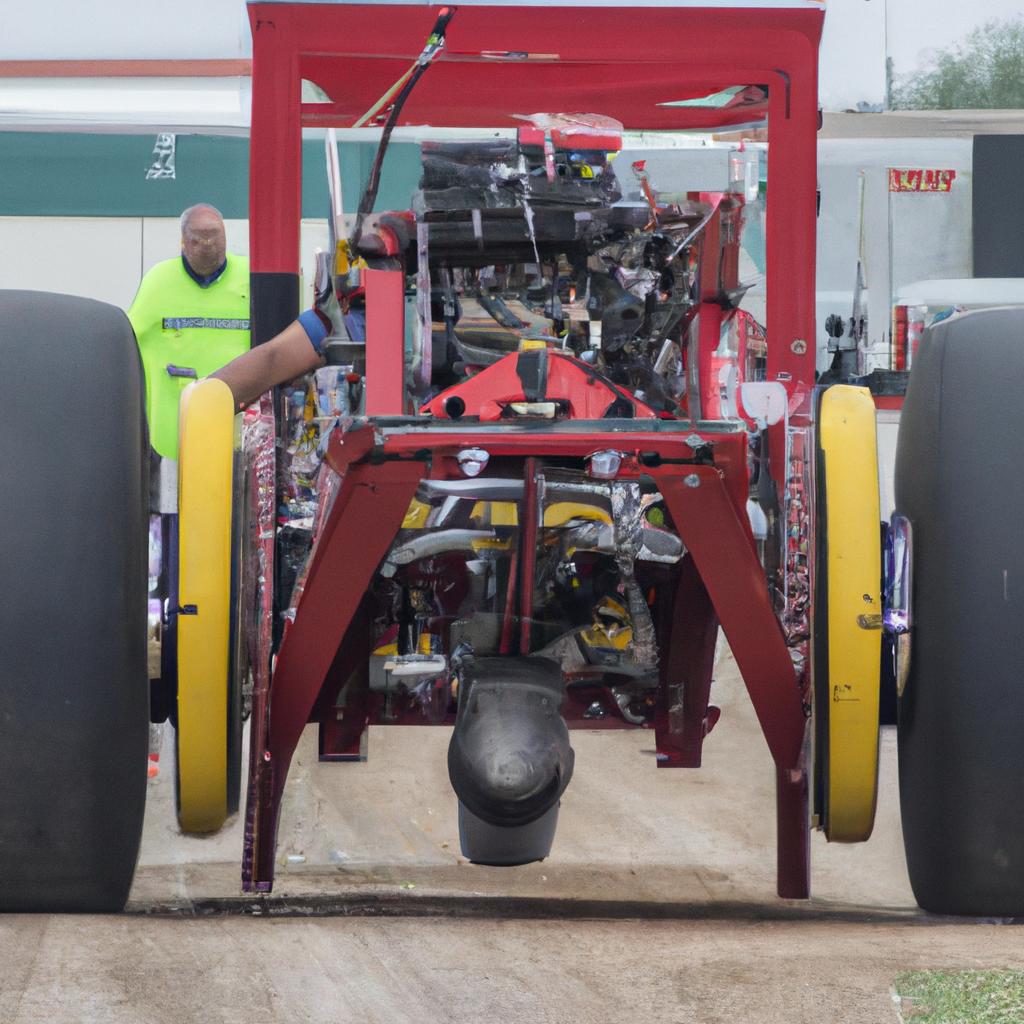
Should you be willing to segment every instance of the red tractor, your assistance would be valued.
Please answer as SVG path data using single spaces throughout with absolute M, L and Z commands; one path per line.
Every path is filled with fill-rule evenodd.
M 777 769 L 778 895 L 809 896 L 809 828 L 850 843 L 871 834 L 877 781 L 879 680 L 887 650 L 900 688 L 901 785 L 910 877 L 922 906 L 945 913 L 1024 914 L 1024 822 L 1016 794 L 1024 774 L 1012 609 L 1020 558 L 973 495 L 993 496 L 989 451 L 964 452 L 968 427 L 993 420 L 977 369 L 990 355 L 967 356 L 965 337 L 1018 361 L 1002 320 L 948 321 L 924 344 L 904 414 L 897 517 L 880 524 L 872 394 L 847 382 L 816 388 L 814 336 L 816 68 L 824 8 L 814 0 L 704 5 L 249 3 L 254 45 L 250 203 L 253 345 L 273 339 L 297 314 L 302 128 L 381 125 L 383 141 L 354 225 L 337 218 L 319 282 L 320 306 L 333 321 L 326 367 L 265 395 L 237 421 L 228 388 L 217 379 L 193 384 L 183 402 L 174 519 L 163 554 L 162 670 L 152 684 L 151 716 L 175 723 L 179 819 L 184 831 L 211 832 L 240 806 L 242 696 L 251 706 L 242 889 L 271 891 L 277 827 L 290 762 L 306 724 L 318 722 L 322 760 L 358 760 L 368 724 L 446 724 L 464 856 L 477 863 L 516 864 L 546 857 L 573 767 L 572 728 L 651 728 L 661 768 L 699 768 L 703 743 L 719 718 L 709 694 L 719 626 L 729 641 Z M 4 294 L 5 405 L 16 425 L 0 446 L 6 478 L 35 501 L 3 508 L 7 594 L 2 609 L 0 909 L 118 909 L 128 896 L 142 825 L 146 736 L 145 545 L 149 482 L 168 478 L 147 462 L 138 362 L 128 322 L 109 306 L 34 293 Z M 624 130 L 721 131 L 767 124 L 766 323 L 745 310 L 739 239 L 762 211 L 757 181 L 740 173 L 719 190 L 660 196 L 640 163 L 632 199 L 614 162 Z M 478 138 L 423 143 L 421 184 L 406 211 L 374 213 L 373 198 L 391 129 L 409 125 L 481 130 Z M 313 81 L 327 99 L 303 102 L 302 81 Z M 970 407 L 946 397 L 954 379 Z M 911 522 L 919 555 L 911 581 Z

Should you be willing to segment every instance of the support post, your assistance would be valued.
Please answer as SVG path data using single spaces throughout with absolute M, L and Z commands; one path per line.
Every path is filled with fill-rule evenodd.
M 313 557 L 295 619 L 286 632 L 280 648 L 270 690 L 266 749 L 254 756 L 255 777 L 250 779 L 250 801 L 256 804 L 248 816 L 253 825 L 244 851 L 243 882 L 246 888 L 269 892 L 272 887 L 277 828 L 281 799 L 290 762 L 343 639 L 367 591 L 399 528 L 425 470 L 424 462 L 403 459 L 378 466 L 363 463 L 348 467 Z
M 681 563 L 664 634 L 668 642 L 661 661 L 661 675 L 655 725 L 658 767 L 700 767 L 704 737 L 714 723 L 709 716 L 709 701 L 719 621 L 692 558 L 689 554 Z
M 250 137 L 250 181 L 249 185 L 251 345 L 256 346 L 272 338 L 293 320 L 299 312 L 299 232 L 301 216 L 301 81 L 290 16 L 278 8 L 270 18 L 261 4 L 249 7 L 253 41 L 252 122 Z
M 796 673 L 770 599 L 762 568 L 757 558 L 749 526 L 740 516 L 726 489 L 721 473 L 713 466 L 686 466 L 681 473 L 679 467 L 664 465 L 649 470 L 669 508 L 674 523 L 695 564 L 728 639 L 775 763 L 780 768 L 796 768 L 801 753 L 806 722 Z
M 810 847 L 808 774 L 805 757 L 801 757 L 799 766 L 795 768 L 776 768 L 777 825 L 777 892 L 780 897 L 791 899 L 807 899 L 810 895 Z
M 805 752 L 807 728 L 799 682 L 769 596 L 762 569 L 754 551 L 749 525 L 742 521 L 717 469 L 711 466 L 689 467 L 682 476 L 675 467 L 656 467 L 652 471 L 677 528 L 701 576 L 729 642 L 777 768 L 777 886 L 780 897 L 806 898 L 810 892 L 808 792 Z

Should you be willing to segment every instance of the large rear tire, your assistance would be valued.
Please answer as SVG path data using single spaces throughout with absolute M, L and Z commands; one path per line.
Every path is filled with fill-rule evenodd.
M 1024 915 L 1024 538 L 1021 527 L 1024 491 L 1018 430 L 1024 372 L 1024 309 L 977 311 L 955 317 L 928 330 L 915 363 L 900 426 L 896 467 L 896 509 L 911 520 L 914 540 L 914 586 L 910 675 L 899 701 L 899 767 L 902 821 L 910 881 L 918 903 L 937 913 L 1009 917 Z
M 38 292 L 0 291 L 0 398 L 4 427 L 0 437 L 0 476 L 5 494 L 0 506 L 0 830 L 0 911 L 117 911 L 126 903 L 138 853 L 144 812 L 149 721 L 146 642 L 148 445 L 143 412 L 143 383 L 137 348 L 129 322 L 120 310 L 96 301 Z

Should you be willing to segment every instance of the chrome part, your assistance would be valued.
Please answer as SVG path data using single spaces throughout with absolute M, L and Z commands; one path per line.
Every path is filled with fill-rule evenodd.
M 633 654 L 638 667 L 653 668 L 659 663 L 655 631 L 650 610 L 635 577 L 635 563 L 643 542 L 643 510 L 639 483 L 616 483 L 611 484 L 612 515 L 614 527 L 615 559 L 622 583 L 633 628 Z
M 487 466 L 489 459 L 489 454 L 486 450 L 479 448 L 462 449 L 458 454 L 457 459 L 461 470 L 468 477 L 477 477 Z
M 897 694 L 902 697 L 908 680 L 911 662 L 911 637 L 913 622 L 913 545 L 912 528 L 909 518 L 893 512 L 887 532 L 884 556 L 883 583 L 883 629 L 894 638 L 894 651 Z
M 424 531 L 413 538 L 393 548 L 388 557 L 387 562 L 394 566 L 408 564 L 435 555 L 452 551 L 475 551 L 475 544 L 484 541 L 492 541 L 497 538 L 493 530 L 449 529 L 432 532 Z
M 615 450 L 606 450 L 593 453 L 588 459 L 588 471 L 591 476 L 598 479 L 614 479 L 617 475 L 621 466 L 623 454 Z

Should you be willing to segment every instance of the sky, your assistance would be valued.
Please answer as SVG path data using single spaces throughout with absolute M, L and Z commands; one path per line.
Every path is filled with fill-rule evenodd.
M 927 63 L 929 54 L 937 50 L 950 48 L 963 41 L 972 30 L 992 20 L 1006 20 L 1024 15 L 1023 0 L 859 0 L 828 0 L 819 71 L 819 93 L 825 110 L 853 109 L 858 102 L 881 103 L 885 95 L 885 52 L 893 59 L 895 76 L 910 74 Z
M 0 47 L 0 59 L 225 58 L 249 56 L 248 24 L 242 0 L 106 0 L 101 5 L 77 0 L 51 0 L 45 5 L 27 4 L 17 0 L 0 0 L 4 32 Z M 821 56 L 820 93 L 825 110 L 839 110 L 856 107 L 857 103 L 880 104 L 884 98 L 886 45 L 897 75 L 911 73 L 931 51 L 957 44 L 974 28 L 990 20 L 1016 17 L 1024 11 L 1023 0 L 829 0 Z

